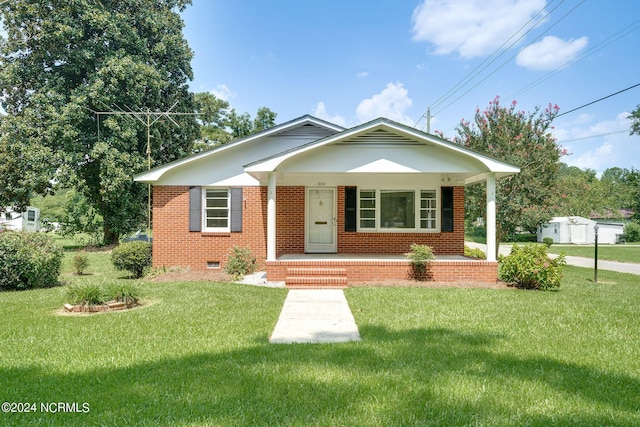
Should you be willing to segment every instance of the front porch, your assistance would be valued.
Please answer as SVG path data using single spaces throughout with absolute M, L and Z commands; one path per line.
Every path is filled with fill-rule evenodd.
M 266 261 L 267 280 L 285 282 L 287 287 L 347 287 L 350 282 L 402 280 L 410 278 L 410 263 L 404 255 L 351 254 L 288 254 L 280 256 L 276 261 Z M 442 282 L 458 282 L 473 281 L 489 283 L 496 283 L 498 267 L 496 261 L 478 260 L 458 255 L 437 255 L 430 268 L 430 280 Z

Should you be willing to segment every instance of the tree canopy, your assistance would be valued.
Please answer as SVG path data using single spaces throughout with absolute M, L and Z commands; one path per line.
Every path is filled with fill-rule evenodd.
M 203 143 L 197 145 L 196 151 L 201 151 L 256 133 L 274 126 L 277 114 L 266 107 L 259 108 L 253 121 L 249 113 L 238 114 L 228 101 L 218 98 L 211 92 L 195 93 L 195 103 L 199 121 L 201 125 L 201 131 L 203 138 Z
M 518 229 L 535 230 L 538 225 L 552 217 L 557 174 L 559 167 L 559 159 L 564 152 L 556 143 L 554 138 L 549 132 L 553 118 L 557 115 L 559 108 L 553 104 L 542 111 L 538 106 L 531 114 L 516 109 L 517 104 L 514 100 L 508 107 L 501 105 L 497 96 L 483 112 L 477 108 L 473 124 L 463 119 L 456 129 L 458 133 L 455 141 L 464 146 L 487 154 L 501 160 L 517 166 L 521 169 L 521 173 L 497 180 L 496 189 L 497 243 L 514 233 Z M 475 185 L 467 188 L 466 207 L 467 219 L 473 220 L 486 214 L 485 186 Z
M 0 120 L 0 173 L 8 179 L 0 189 L 0 205 L 24 206 L 34 194 L 50 191 L 55 182 L 76 187 L 104 219 L 105 242 L 117 240 L 118 235 L 134 230 L 145 216 L 146 186 L 132 182 L 132 175 L 147 168 L 147 126 L 129 115 L 96 115 L 96 111 L 194 112 L 193 95 L 189 93 L 187 83 L 192 78 L 191 61 L 192 53 L 182 33 L 183 23 L 179 13 L 191 2 L 187 0 L 104 0 L 97 2 L 82 0 L 16 0 L 0 4 L 3 25 L 7 35 L 0 43 L 0 79 L 1 101 L 7 115 Z M 193 141 L 199 136 L 198 124 L 193 116 L 173 116 L 175 123 L 162 119 L 150 127 L 152 164 L 163 164 L 190 153 Z
M 640 105 L 638 105 L 634 111 L 628 117 L 632 122 L 631 127 L 630 134 L 634 135 L 632 134 L 640 135 Z

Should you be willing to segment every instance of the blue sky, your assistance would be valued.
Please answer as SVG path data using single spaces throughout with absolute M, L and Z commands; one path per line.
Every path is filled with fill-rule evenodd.
M 426 121 L 420 118 L 429 106 L 435 115 L 430 127 L 452 137 L 461 118 L 472 119 L 477 106 L 484 109 L 497 94 L 506 106 L 515 98 L 519 108 L 531 112 L 536 106 L 559 105 L 561 113 L 640 83 L 640 3 L 634 0 L 554 0 L 428 0 L 325 1 L 196 0 L 183 14 L 185 35 L 195 55 L 193 62 L 194 78 L 190 85 L 192 92 L 209 91 L 228 100 L 237 111 L 253 114 L 263 105 L 278 113 L 278 124 L 308 113 L 349 127 L 382 116 L 424 129 Z M 640 168 L 640 136 L 628 136 L 630 122 L 626 117 L 640 102 L 640 86 L 562 117 L 554 122 L 558 142 L 572 154 L 562 159 L 567 163 L 600 172 L 609 167 Z M 442 100 L 459 82 L 466 83 L 458 92 Z
M 515 99 L 519 109 L 527 111 L 557 103 L 561 114 L 640 83 L 640 3 L 636 0 L 301 0 L 195 0 L 183 13 L 184 33 L 194 54 L 192 92 L 211 92 L 229 101 L 238 112 L 254 114 L 263 105 L 278 113 L 278 124 L 308 113 L 348 127 L 382 116 L 425 130 L 424 112 L 431 106 L 431 131 L 442 131 L 448 137 L 456 136 L 455 128 L 463 118 L 472 121 L 476 108 L 483 109 L 498 95 L 505 106 Z M 640 168 L 640 135 L 629 136 L 629 113 L 640 104 L 640 85 L 624 92 L 555 119 L 553 131 L 560 145 L 571 154 L 561 160 L 571 165 L 603 172 L 608 167 Z
M 498 95 L 505 106 L 515 99 L 520 110 L 531 111 L 537 106 L 559 105 L 561 114 L 640 83 L 640 3 L 635 0 L 411 0 L 195 0 L 183 13 L 185 35 L 194 54 L 192 92 L 209 91 L 229 101 L 238 112 L 254 114 L 263 105 L 278 113 L 278 124 L 308 113 L 348 127 L 382 116 L 425 130 L 424 112 L 431 106 L 431 129 L 452 138 L 461 119 L 472 120 L 476 108 L 483 109 Z M 640 136 L 629 136 L 629 113 L 640 104 L 640 85 L 624 92 L 555 119 L 553 131 L 559 143 L 571 154 L 561 160 L 571 165 L 603 172 L 608 167 L 640 168 Z

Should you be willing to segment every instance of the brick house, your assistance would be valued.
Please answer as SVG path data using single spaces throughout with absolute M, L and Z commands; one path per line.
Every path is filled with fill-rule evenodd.
M 288 285 L 318 284 L 337 285 L 353 280 L 406 278 L 409 266 L 404 256 L 413 242 L 432 246 L 437 258 L 432 267 L 433 279 L 445 281 L 473 280 L 492 281 L 497 280 L 497 263 L 495 257 L 495 180 L 518 172 L 518 168 L 422 131 L 382 118 L 349 129 L 306 115 L 235 142 L 161 166 L 136 176 L 134 180 L 153 185 L 153 266 L 182 266 L 197 270 L 222 268 L 233 246 L 249 247 L 265 269 L 269 280 L 286 280 Z M 480 261 L 464 258 L 464 194 L 466 185 L 483 181 L 487 184 L 488 260 Z

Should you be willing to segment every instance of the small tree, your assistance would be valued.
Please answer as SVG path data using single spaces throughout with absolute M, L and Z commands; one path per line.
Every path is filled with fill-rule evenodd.
M 462 120 L 457 129 L 458 135 L 455 142 L 520 167 L 521 173 L 497 180 L 496 189 L 496 214 L 497 218 L 496 251 L 500 241 L 506 237 L 514 234 L 518 228 L 533 232 L 539 224 L 547 221 L 551 218 L 560 156 L 567 153 L 556 144 L 555 139 L 549 132 L 553 118 L 557 115 L 559 109 L 557 105 L 551 105 L 542 112 L 538 107 L 531 114 L 516 110 L 517 102 L 513 101 L 509 107 L 502 106 L 497 96 L 484 111 L 476 110 L 474 123 Z M 467 187 L 465 208 L 467 220 L 472 220 L 485 215 L 486 202 L 485 187 L 481 185 Z

